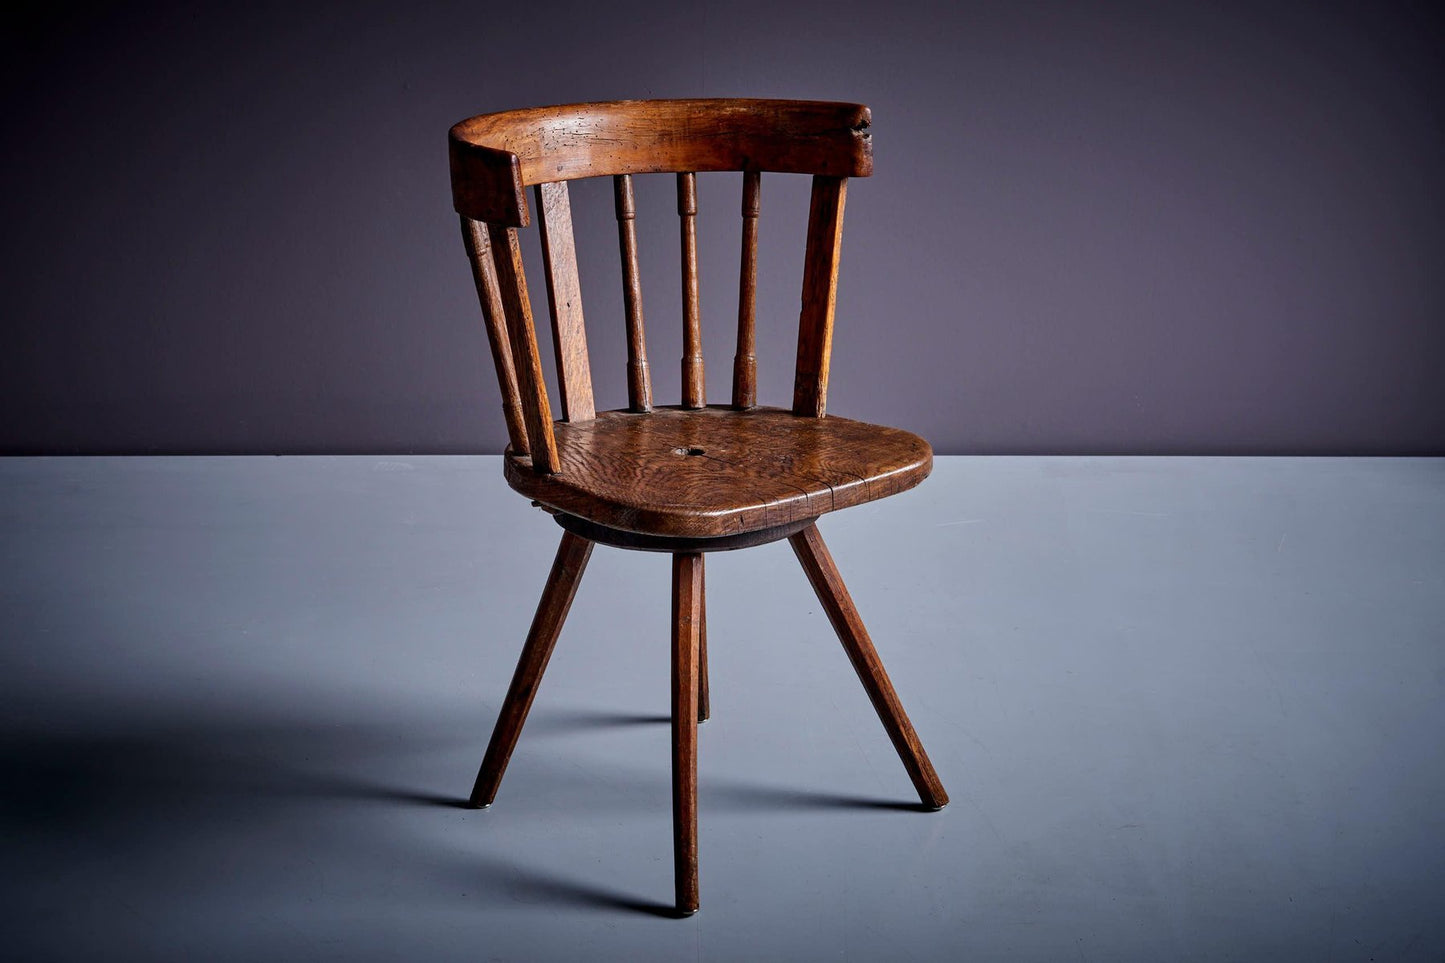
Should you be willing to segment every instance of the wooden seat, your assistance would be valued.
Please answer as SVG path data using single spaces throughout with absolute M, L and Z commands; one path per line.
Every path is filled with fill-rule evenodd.
M 470 797 L 474 807 L 491 806 L 595 543 L 672 554 L 671 699 L 675 900 L 682 916 L 698 910 L 697 725 L 710 715 L 704 580 L 704 554 L 788 539 L 888 733 L 925 809 L 941 809 L 949 800 L 893 688 L 815 523 L 821 515 L 909 489 L 927 477 L 933 461 L 928 443 L 909 432 L 828 415 L 826 406 L 842 227 L 848 180 L 872 173 L 871 114 L 863 105 L 829 102 L 714 99 L 577 104 L 480 115 L 453 126 L 449 142 L 453 192 L 499 385 L 510 444 L 504 462 L 508 484 L 550 513 L 565 531 Z M 790 408 L 759 407 L 755 352 L 757 252 L 763 172 L 812 175 L 795 370 Z M 596 411 L 567 183 L 601 175 L 613 178 L 627 350 L 627 407 Z M 708 405 L 702 350 L 697 251 L 698 172 L 742 171 L 742 230 L 736 346 L 729 405 Z M 682 298 L 681 404 L 654 406 L 646 341 L 632 177 L 660 173 L 676 175 Z M 532 223 L 527 187 L 535 199 L 561 409 L 554 420 L 540 357 L 518 232 Z
M 932 466 L 932 452 L 925 440 L 905 431 L 837 417 L 800 418 L 780 408 L 733 409 L 716 405 L 704 409 L 658 408 L 645 415 L 621 411 L 604 412 L 588 422 L 556 425 L 559 471 L 545 476 L 533 472 L 529 456 L 508 456 L 505 477 L 517 491 L 547 506 L 606 527 L 644 534 L 699 538 L 739 535 L 784 526 L 909 489 L 926 477 Z

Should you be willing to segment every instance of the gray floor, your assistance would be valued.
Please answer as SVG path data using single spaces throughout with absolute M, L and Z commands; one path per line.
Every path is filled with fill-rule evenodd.
M 346 458 L 0 460 L 0 864 L 5 954 L 21 959 L 1210 960 L 1437 960 L 1445 950 L 1445 461 L 950 457 L 920 490 L 825 519 L 823 529 L 954 803 L 940 814 L 914 812 L 909 783 L 785 543 L 708 559 L 713 718 L 700 733 L 702 911 L 689 921 L 663 918 L 670 896 L 666 556 L 597 550 L 495 807 L 483 813 L 461 809 L 560 532 L 504 486 L 497 458 Z

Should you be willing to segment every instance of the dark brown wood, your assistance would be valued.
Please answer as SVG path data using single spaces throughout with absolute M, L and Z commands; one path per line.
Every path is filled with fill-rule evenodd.
M 486 225 L 461 215 L 461 227 L 465 246 L 472 269 L 475 287 L 482 310 L 486 332 L 502 397 L 504 417 L 512 452 L 527 454 L 529 450 L 523 412 L 513 363 L 507 325 Z
M 699 653 L 698 712 L 697 716 L 699 723 L 707 721 L 710 716 L 710 703 L 707 654 L 707 620 L 706 615 L 705 556 L 699 556 Z
M 553 424 L 535 332 L 520 249 L 515 229 L 489 224 L 488 230 L 511 346 L 530 450 L 525 457 L 533 470 L 539 473 L 555 472 L 559 465 Z
M 682 405 L 686 408 L 701 408 L 706 405 L 704 369 L 701 344 L 701 328 L 697 265 L 696 217 L 697 211 L 696 176 L 690 172 L 677 174 L 678 213 L 680 218 L 683 317 L 684 325 L 682 369 Z
M 744 184 L 741 211 L 743 221 L 741 247 L 737 348 L 734 361 L 732 403 L 735 408 L 744 409 L 756 405 L 756 375 L 755 336 L 758 219 L 760 208 L 760 170 L 744 171 Z
M 701 538 L 737 534 L 777 527 L 883 497 L 913 487 L 931 471 L 932 453 L 926 441 L 908 432 L 837 417 L 801 418 L 781 409 L 761 407 L 739 412 L 728 406 L 712 406 L 698 411 L 663 406 L 646 415 L 603 411 L 591 422 L 555 426 L 560 464 L 557 474 L 534 475 L 527 459 L 513 456 L 504 460 L 505 477 L 515 490 L 550 508 L 612 528 L 647 534 Z
M 595 414 L 587 344 L 568 190 L 565 182 L 537 184 L 536 193 L 544 267 L 560 395 L 564 419 L 574 423 L 591 419 Z
M 690 915 L 698 910 L 697 782 L 698 668 L 703 589 L 703 557 L 699 554 L 678 554 L 673 556 L 671 713 L 672 727 L 672 773 L 676 910 L 683 915 Z
M 560 544 L 545 587 L 470 797 L 472 807 L 484 808 L 492 804 L 529 711 L 592 551 L 592 542 L 566 531 Z
M 812 524 L 788 539 L 801 564 L 908 773 L 924 807 L 936 810 L 948 805 L 948 797 L 891 683 L 836 566 L 816 526 Z
M 799 330 L 793 409 L 795 414 L 820 418 L 825 415 L 843 216 L 846 197 L 846 178 L 814 176 L 811 198 Z
M 622 270 L 627 340 L 629 409 L 634 412 L 648 412 L 652 407 L 649 370 L 646 351 L 641 286 L 635 226 L 635 203 L 631 176 L 623 174 L 614 178 L 615 206 L 619 229 L 619 242 Z
M 530 222 L 524 186 L 603 175 L 750 169 L 847 177 L 869 176 L 872 166 L 869 110 L 860 104 L 784 100 L 696 99 L 607 102 L 526 109 L 476 116 L 459 123 L 450 130 L 449 143 L 454 203 L 457 212 L 487 222 L 522 228 Z
M 809 517 L 777 527 L 715 537 L 680 537 L 653 535 L 611 528 L 579 517 L 554 510 L 553 519 L 563 528 L 596 543 L 624 549 L 672 554 L 683 553 L 707 553 L 740 550 L 785 539 L 813 522 Z
M 838 292 L 838 256 L 842 248 L 842 208 L 848 196 L 848 179 L 815 176 L 811 203 L 808 208 L 808 249 L 803 256 L 803 307 L 798 319 L 798 368 L 793 379 L 793 414 L 822 418 L 828 409 L 828 362 L 832 355 L 832 316 Z

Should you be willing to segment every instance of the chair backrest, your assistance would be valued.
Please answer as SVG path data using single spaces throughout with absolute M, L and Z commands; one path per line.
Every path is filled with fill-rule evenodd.
M 740 409 L 756 405 L 755 294 L 760 183 L 762 171 L 812 174 L 793 403 L 794 414 L 821 418 L 825 414 L 836 284 L 847 178 L 871 174 L 870 112 L 863 105 L 825 102 L 730 99 L 607 102 L 527 109 L 472 117 L 452 127 L 449 140 L 454 206 L 459 215 L 502 394 L 512 451 L 530 455 L 534 471 L 553 474 L 559 467 L 551 410 L 539 354 L 517 232 L 531 221 L 525 188 L 534 187 L 563 418 L 572 423 L 595 417 L 567 181 L 595 176 L 613 176 L 622 268 L 627 341 L 629 408 L 639 413 L 652 410 L 637 250 L 632 174 L 676 173 L 682 252 L 684 341 L 681 404 L 688 409 L 705 407 L 697 275 L 696 172 L 743 171 L 743 225 L 737 346 L 731 403 Z

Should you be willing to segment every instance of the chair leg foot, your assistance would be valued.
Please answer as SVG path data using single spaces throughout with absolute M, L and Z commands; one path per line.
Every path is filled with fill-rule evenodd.
M 840 574 L 815 524 L 789 537 L 791 544 L 909 775 L 924 807 L 931 810 L 941 809 L 948 804 L 948 797 L 888 677 Z
M 492 804 L 575 594 L 593 547 L 589 540 L 568 532 L 563 535 L 545 587 L 471 794 L 469 802 L 472 808 L 485 809 Z
M 703 610 L 703 557 L 699 552 L 673 555 L 671 661 L 672 779 L 676 911 L 681 915 L 691 915 L 699 907 L 696 792 L 697 782 L 697 728 L 699 713 L 699 656 Z

